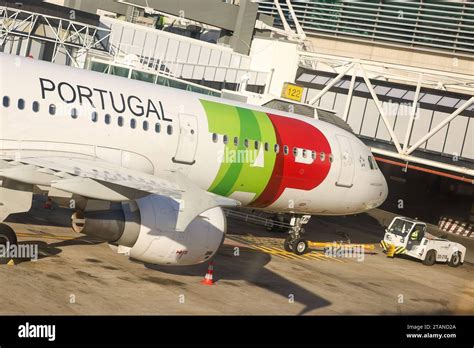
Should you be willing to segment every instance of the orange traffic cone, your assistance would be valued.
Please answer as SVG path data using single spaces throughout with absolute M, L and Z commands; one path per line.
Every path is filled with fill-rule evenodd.
M 208 267 L 208 270 L 206 274 L 204 279 L 201 282 L 201 284 L 206 285 L 215 285 L 213 282 L 213 262 L 211 261 Z

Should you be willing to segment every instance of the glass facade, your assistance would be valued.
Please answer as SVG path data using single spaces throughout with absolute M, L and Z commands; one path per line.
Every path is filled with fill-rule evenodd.
M 190 82 L 188 82 L 174 78 L 157 74 L 120 66 L 110 63 L 102 62 L 91 60 L 89 64 L 89 70 L 128 78 L 132 79 L 161 85 L 170 87 L 189 91 L 211 96 L 220 97 L 221 93 L 218 91 Z
M 292 5 L 300 24 L 308 35 L 345 37 L 356 40 L 411 47 L 415 49 L 449 52 L 460 55 L 474 56 L 474 3 L 470 1 L 438 1 L 434 0 L 412 1 L 346 1 L 324 0 L 307 0 L 305 1 L 292 1 Z M 259 1 L 259 12 L 275 17 L 275 26 L 282 26 L 274 1 Z M 280 0 L 281 6 L 288 24 L 294 25 L 285 0 Z

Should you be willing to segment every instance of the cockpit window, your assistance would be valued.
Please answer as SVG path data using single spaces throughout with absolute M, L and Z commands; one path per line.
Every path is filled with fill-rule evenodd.
M 373 156 L 372 158 L 374 167 L 377 171 L 379 169 L 377 163 L 377 162 Z
M 377 164 L 375 160 L 372 156 L 368 156 L 368 159 L 369 165 L 372 171 L 373 170 L 377 170 L 378 168 Z
M 370 156 L 368 156 L 368 160 L 369 164 L 371 170 L 374 170 L 373 162 L 372 161 L 372 157 Z

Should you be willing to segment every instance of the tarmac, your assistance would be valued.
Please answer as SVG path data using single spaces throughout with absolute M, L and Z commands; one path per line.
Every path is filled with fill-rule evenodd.
M 37 245 L 41 257 L 36 261 L 16 261 L 15 265 L 0 265 L 0 282 L 3 295 L 0 299 L 0 314 L 41 315 L 51 314 L 158 315 L 302 315 L 411 314 L 429 315 L 474 314 L 474 267 L 470 257 L 461 267 L 453 268 L 443 264 L 424 266 L 418 261 L 402 257 L 386 258 L 378 244 L 384 233 L 384 227 L 391 219 L 393 214 L 378 210 L 350 217 L 314 217 L 306 227 L 306 238 L 313 241 L 328 242 L 339 241 L 375 244 L 375 250 L 348 257 L 327 254 L 322 250 L 313 250 L 309 253 L 299 256 L 283 250 L 284 233 L 267 232 L 264 227 L 229 219 L 227 238 L 213 259 L 215 286 L 201 285 L 208 267 L 208 263 L 186 267 L 146 265 L 115 253 L 106 243 L 74 232 L 68 225 L 70 211 L 59 209 L 47 210 L 37 204 L 30 213 L 15 215 L 6 222 L 17 232 L 20 242 Z

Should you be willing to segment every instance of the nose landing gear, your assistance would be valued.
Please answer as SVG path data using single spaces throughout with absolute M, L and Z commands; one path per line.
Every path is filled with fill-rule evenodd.
M 303 238 L 304 230 L 303 226 L 309 222 L 311 215 L 303 215 L 301 216 L 293 216 L 290 223 L 292 227 L 289 231 L 289 234 L 284 243 L 284 248 L 286 251 L 295 253 L 297 255 L 301 255 L 305 253 L 308 249 L 308 245 L 307 241 Z

